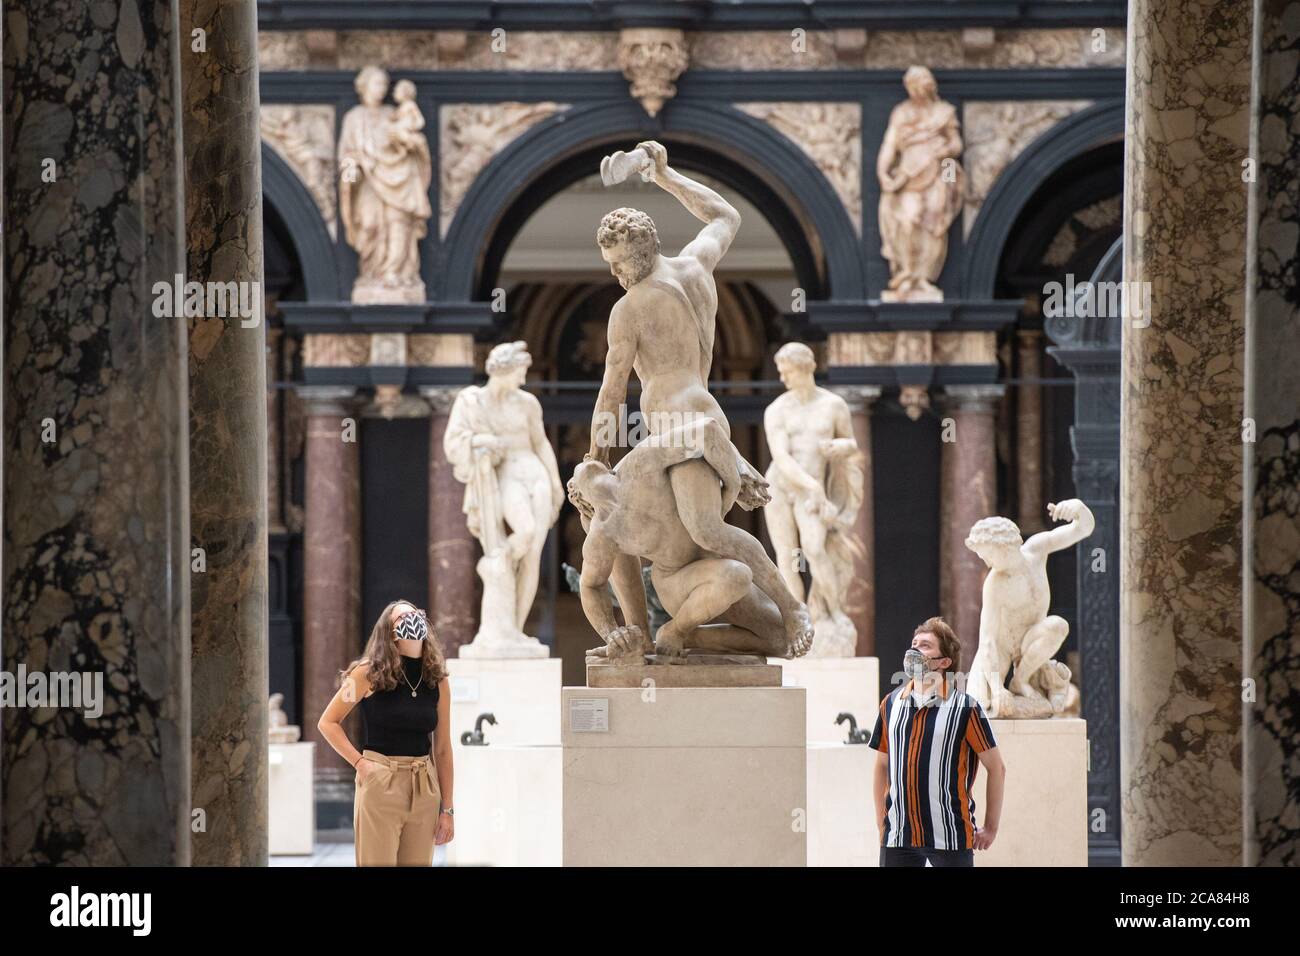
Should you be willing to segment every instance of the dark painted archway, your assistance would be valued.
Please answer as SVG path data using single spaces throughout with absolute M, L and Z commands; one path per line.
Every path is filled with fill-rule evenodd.
M 444 240 L 438 272 L 439 299 L 458 302 L 485 298 L 509 243 L 531 214 L 557 192 L 597 170 L 600 157 L 616 148 L 629 148 L 641 139 L 657 138 L 670 148 L 670 162 L 713 176 L 738 191 L 765 214 L 791 254 L 798 280 L 813 298 L 862 299 L 866 290 L 859 238 L 836 192 L 801 149 L 767 125 L 727 105 L 675 102 L 653 121 L 636 104 L 623 102 L 565 111 L 537 125 L 505 148 L 476 179 L 461 204 Z
M 962 287 L 964 297 L 970 299 L 990 299 L 994 297 L 999 264 L 1009 237 L 1026 206 L 1055 172 L 1075 157 L 1122 138 L 1124 134 L 1124 104 L 1121 99 L 1096 104 L 1056 124 L 1031 143 L 1004 171 L 988 194 L 966 242 L 967 256 L 964 267 Z
M 316 205 L 305 185 L 276 151 L 264 142 L 261 149 L 262 165 L 262 184 L 264 201 L 270 204 L 285 227 L 285 231 L 293 246 L 302 276 L 307 301 L 338 301 L 339 293 L 334 258 L 334 242 Z

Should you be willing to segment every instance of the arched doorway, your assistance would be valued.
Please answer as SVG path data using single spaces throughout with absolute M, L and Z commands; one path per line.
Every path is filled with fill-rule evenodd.
M 450 227 L 445 247 L 474 277 L 448 267 L 445 278 L 448 297 L 462 290 L 481 300 L 503 296 L 508 308 L 489 339 L 479 343 L 479 368 L 492 343 L 518 338 L 527 342 L 534 361 L 529 386 L 541 399 L 548 431 L 565 482 L 588 448 L 590 415 L 603 371 L 609 310 L 623 293 L 601 259 L 594 237 L 601 215 L 622 205 L 643 209 L 655 219 L 665 254 L 675 254 L 702 226 L 668 193 L 639 179 L 606 189 L 596 174 L 602 157 L 617 148 L 630 148 L 640 139 L 655 137 L 667 147 L 673 167 L 717 190 L 742 212 L 741 232 L 716 272 L 719 298 L 711 387 L 726 411 L 738 449 L 761 470 L 769 463 L 761 429 L 762 410 L 781 388 L 770 358 L 784 341 L 806 337 L 801 318 L 784 314 L 798 288 L 810 299 L 827 295 L 833 279 L 825 247 L 803 208 L 792 207 L 775 186 L 753 170 L 753 157 L 740 158 L 676 133 L 639 131 L 630 136 L 603 137 L 556 160 L 525 184 L 505 165 L 508 149 L 498 156 L 500 183 L 517 183 L 493 219 L 493 228 L 470 240 L 494 173 L 483 173 Z M 582 652 L 596 641 L 564 579 L 563 566 L 579 567 L 583 535 L 577 513 L 564 508 L 544 558 L 543 587 L 534 610 L 535 633 L 555 636 L 558 651 L 566 662 L 566 680 L 581 680 Z M 734 510 L 729 519 L 762 538 L 766 534 L 760 514 Z M 835 210 L 850 225 L 837 198 Z M 521 149 L 517 160 L 533 154 Z

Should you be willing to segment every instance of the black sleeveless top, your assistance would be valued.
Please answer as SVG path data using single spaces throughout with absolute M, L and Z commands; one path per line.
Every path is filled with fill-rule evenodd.
M 408 684 L 399 677 L 397 685 L 388 691 L 378 690 L 360 701 L 363 748 L 389 756 L 419 757 L 430 755 L 432 743 L 431 735 L 436 728 L 439 688 L 422 680 L 422 662 L 420 658 L 401 657 L 401 663 Z M 412 685 L 417 689 L 412 697 Z

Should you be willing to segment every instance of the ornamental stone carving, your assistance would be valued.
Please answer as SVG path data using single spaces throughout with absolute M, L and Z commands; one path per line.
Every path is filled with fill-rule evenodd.
M 301 105 L 267 104 L 260 108 L 260 130 L 262 137 L 285 161 L 306 186 L 322 216 L 332 237 L 336 237 L 336 207 L 333 177 L 335 110 L 330 105 Z
M 689 59 L 684 31 L 676 29 L 654 28 L 634 28 L 621 31 L 619 41 L 618 64 L 629 83 L 631 95 L 638 100 L 651 117 L 656 116 L 666 101 L 676 95 L 675 82 L 687 68 Z
M 447 104 L 440 109 L 440 230 L 444 237 L 464 196 L 477 177 L 497 153 L 526 130 L 564 108 L 562 104 L 550 102 L 534 103 L 500 102 L 485 104 Z
M 843 203 L 857 231 L 861 233 L 862 208 L 861 191 L 861 110 L 859 104 L 833 103 L 780 102 L 776 103 L 738 103 L 737 108 L 768 123 L 800 147 L 826 177 Z

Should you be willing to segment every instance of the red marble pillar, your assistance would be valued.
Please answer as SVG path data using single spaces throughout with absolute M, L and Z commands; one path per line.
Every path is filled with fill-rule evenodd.
M 316 767 L 343 769 L 346 765 L 320 736 L 315 725 L 338 686 L 338 672 L 357 654 L 362 638 L 360 631 L 359 528 L 359 419 L 354 406 L 355 390 L 347 387 L 304 386 L 297 389 L 305 411 L 305 455 L 303 699 L 304 739 L 318 742 Z
M 429 615 L 449 658 L 458 656 L 458 648 L 472 641 L 477 628 L 475 567 L 478 555 L 478 545 L 468 529 L 463 511 L 464 486 L 455 479 L 443 448 L 443 440 L 452 404 L 458 389 L 447 387 L 427 387 L 420 390 L 430 407 L 429 496 Z
M 1046 522 L 1042 475 L 1043 441 L 1043 391 L 1041 385 L 1025 383 L 1017 386 L 1016 399 L 1017 522 L 1024 536 L 1040 530 Z M 1042 333 L 1035 330 L 1022 330 L 1017 334 L 1019 378 L 1026 380 L 1036 380 L 1042 377 Z
M 855 524 L 855 530 L 863 546 L 862 556 L 855 560 L 847 597 L 848 613 L 857 631 L 856 656 L 875 656 L 875 573 L 874 550 L 874 493 L 871 419 L 873 402 L 881 395 L 881 388 L 872 386 L 854 386 L 835 389 L 849 404 L 855 441 L 863 455 L 864 482 L 863 499 Z
M 997 504 L 995 436 L 995 412 L 1005 387 L 997 385 L 947 386 L 942 433 L 942 490 L 945 527 L 941 557 L 947 570 L 948 580 L 946 615 L 961 643 L 963 655 L 960 669 L 969 670 L 978 646 L 982 587 L 987 566 L 964 543 L 971 527 L 982 518 L 994 515 Z

